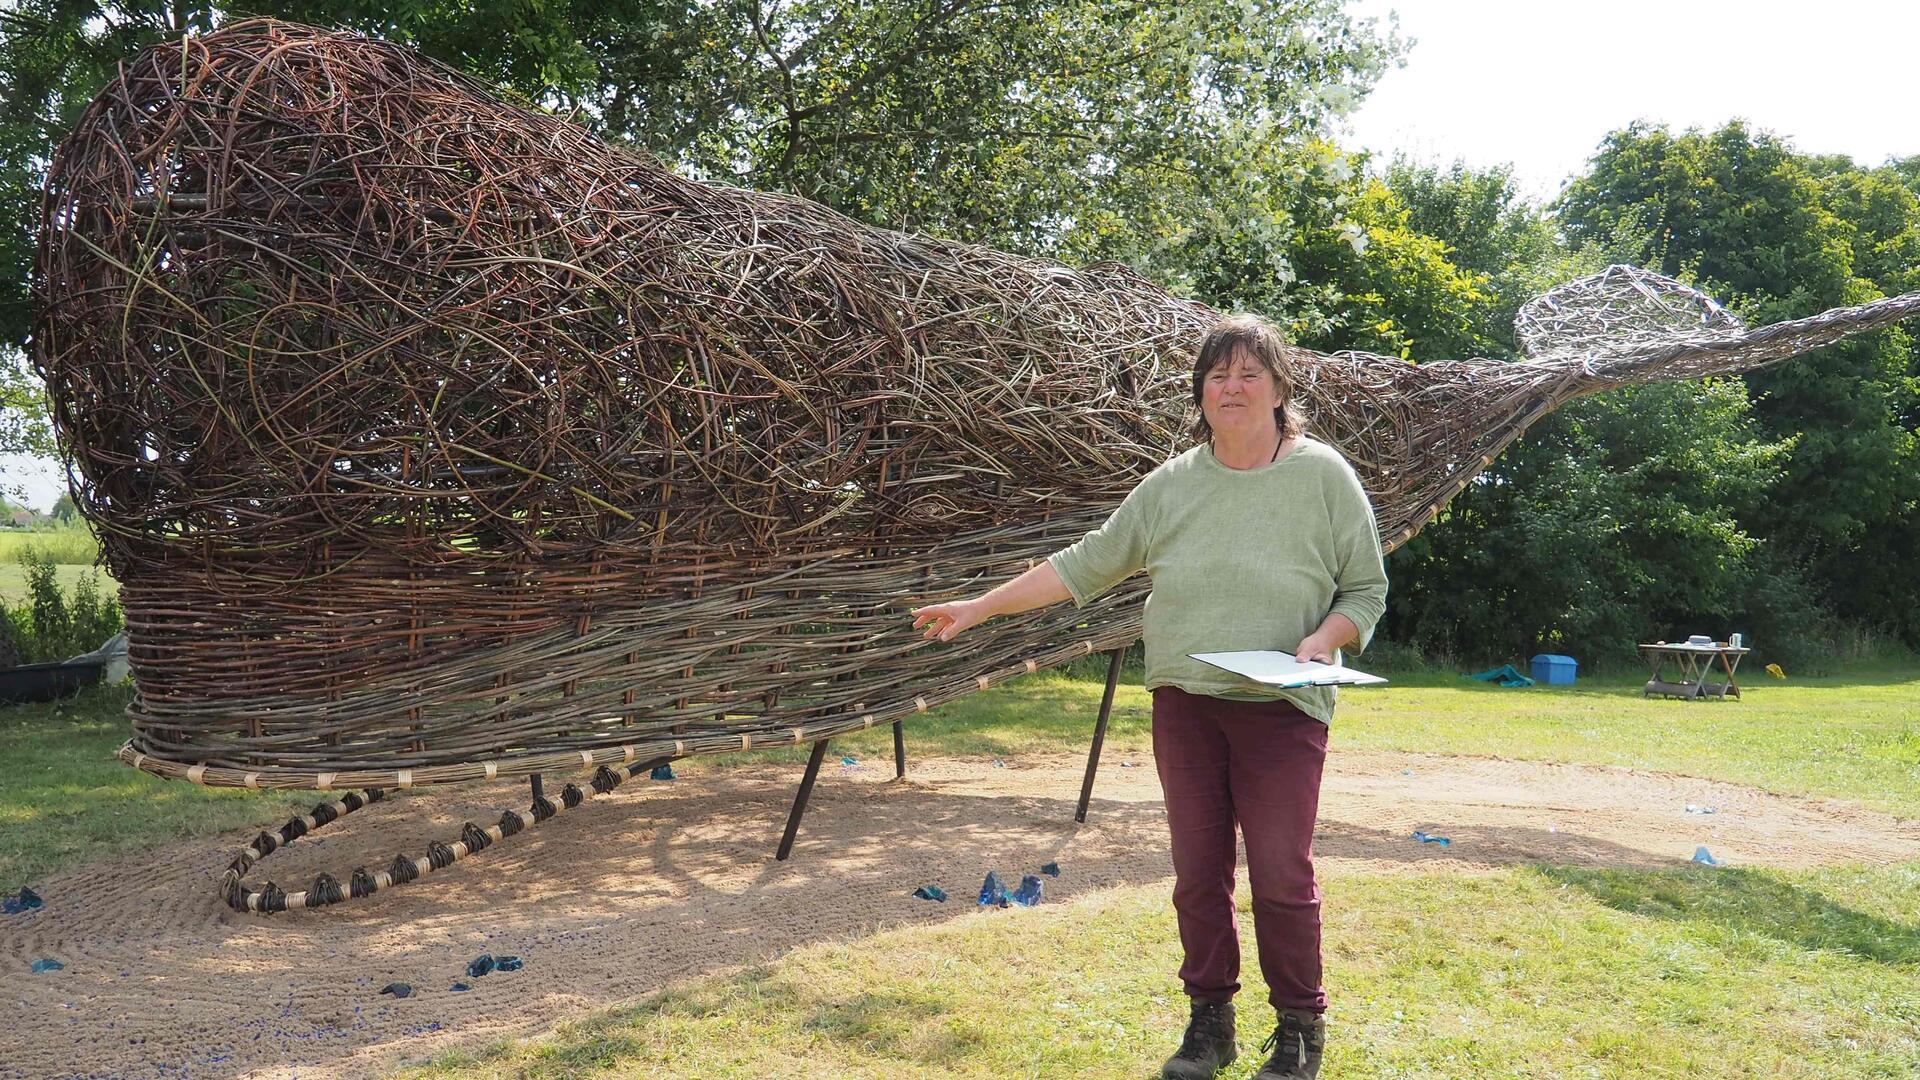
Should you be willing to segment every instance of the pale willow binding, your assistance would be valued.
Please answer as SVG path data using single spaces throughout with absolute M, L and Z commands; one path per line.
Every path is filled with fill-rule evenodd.
M 934 645 L 909 628 L 908 606 L 977 592 L 1022 570 L 1098 525 L 1142 475 L 1183 447 L 1190 351 L 1217 314 L 1113 264 L 1071 267 L 865 226 L 802 199 L 695 182 L 396 45 L 259 19 L 151 48 L 130 60 L 85 112 L 51 164 L 35 278 L 34 359 L 46 378 L 80 503 L 122 588 L 136 688 L 124 761 L 161 776 L 243 787 L 380 790 L 546 772 L 593 771 L 601 791 L 648 765 L 689 755 L 804 742 L 893 721 L 1017 675 L 1137 639 L 1145 581 L 1137 579 L 1081 611 L 1061 604 Z M 1615 268 L 1537 299 L 1519 320 L 1531 360 L 1420 363 L 1359 353 L 1293 355 L 1313 431 L 1350 459 L 1372 497 L 1388 550 L 1410 537 L 1532 422 L 1568 398 L 1627 384 L 1749 369 L 1915 313 L 1917 294 L 1748 332 L 1699 293 L 1642 271 Z M 503 822 L 414 864 L 430 870 L 519 825 Z

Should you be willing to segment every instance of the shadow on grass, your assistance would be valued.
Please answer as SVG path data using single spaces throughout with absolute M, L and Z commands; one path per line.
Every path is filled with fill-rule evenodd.
M 749 1026 L 761 1017 L 797 1017 L 796 1031 L 829 1040 L 854 1040 L 862 1051 L 923 1069 L 957 1066 L 979 1050 L 984 1035 L 963 1025 L 928 1024 L 950 1011 L 938 994 L 914 995 L 888 989 L 854 993 L 820 992 L 778 977 L 774 963 L 758 963 L 717 982 L 663 990 L 642 1001 L 595 1011 L 538 1046 L 532 1059 L 500 1073 L 500 1067 L 521 1057 L 524 1049 L 502 1041 L 439 1057 L 442 1067 L 475 1067 L 492 1075 L 583 1077 L 659 1059 L 661 1034 L 648 1026 L 729 1016 Z
M 1852 909 L 1816 891 L 1792 885 L 1780 872 L 1740 868 L 1683 868 L 1672 870 L 1642 871 L 1543 865 L 1532 869 L 1546 880 L 1580 889 L 1604 905 L 1621 912 L 1768 938 L 1798 949 L 1838 951 L 1884 964 L 1905 965 L 1920 963 L 1920 928 Z

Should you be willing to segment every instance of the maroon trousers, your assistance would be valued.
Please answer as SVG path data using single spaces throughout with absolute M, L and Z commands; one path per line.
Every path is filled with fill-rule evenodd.
M 1157 769 L 1164 793 L 1176 879 L 1173 898 L 1185 958 L 1179 973 L 1191 997 L 1226 1002 L 1238 991 L 1240 953 L 1235 910 L 1236 821 L 1245 840 L 1259 962 L 1275 1008 L 1323 1011 L 1328 1003 L 1321 981 L 1321 893 L 1314 876 L 1311 848 L 1329 728 L 1286 701 L 1247 702 L 1188 693 L 1174 686 L 1153 689 L 1152 736 Z

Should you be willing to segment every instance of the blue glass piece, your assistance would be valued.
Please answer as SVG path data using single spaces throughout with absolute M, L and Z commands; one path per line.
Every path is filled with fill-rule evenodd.
M 1042 901 L 1043 883 L 1037 875 L 1024 875 L 1019 888 L 1008 898 L 1015 904 L 1022 907 L 1033 907 Z
M 993 906 L 1006 907 L 1008 902 L 1005 890 L 994 872 L 989 871 L 984 881 L 980 891 L 978 903 L 982 906 Z

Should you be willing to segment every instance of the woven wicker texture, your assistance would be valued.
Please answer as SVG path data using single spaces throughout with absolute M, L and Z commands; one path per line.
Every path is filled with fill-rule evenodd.
M 798 198 L 697 183 L 554 117 L 510 105 L 470 78 L 379 40 L 260 20 L 146 50 L 92 102 L 52 162 L 35 283 L 41 305 L 33 345 L 71 461 L 77 497 L 122 588 L 137 688 L 128 763 L 202 783 L 282 787 L 402 787 L 800 742 L 889 721 L 1013 676 L 1137 639 L 1146 582 L 1138 577 L 1084 610 L 1067 605 L 993 622 L 945 645 L 922 641 L 907 607 L 986 589 L 1096 527 L 1142 475 L 1183 447 L 1192 348 L 1217 315 L 1112 263 L 1078 268 L 864 226 Z M 1540 298 L 1521 317 L 1528 362 L 1432 362 L 1298 350 L 1293 362 L 1315 434 L 1345 452 L 1373 496 L 1387 549 L 1409 538 L 1529 424 L 1568 398 L 1618 385 L 1747 369 L 1919 311 L 1920 294 L 1747 332 L 1697 292 L 1618 267 Z

